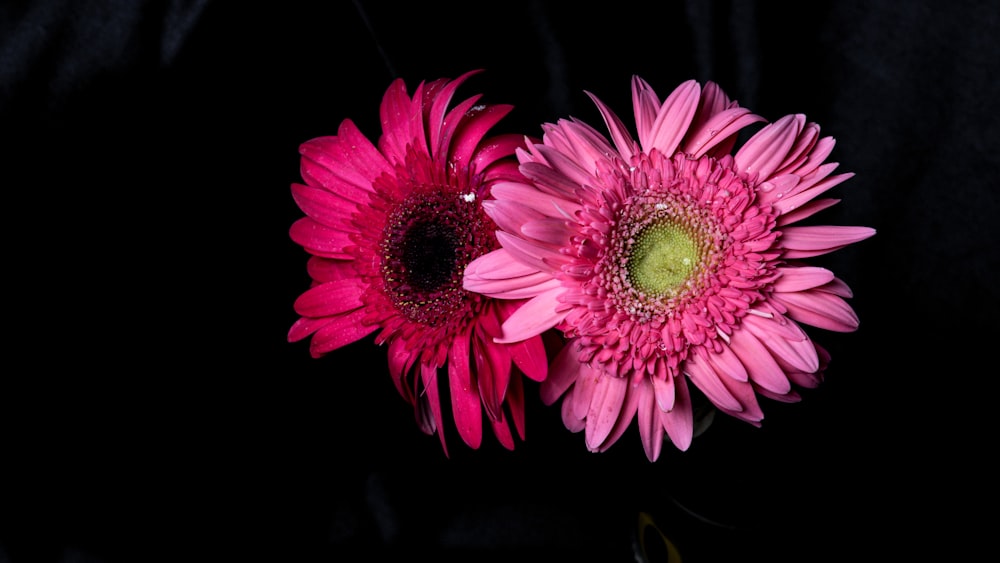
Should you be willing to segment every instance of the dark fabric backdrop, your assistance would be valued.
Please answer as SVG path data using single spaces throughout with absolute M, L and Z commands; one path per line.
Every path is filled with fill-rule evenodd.
M 0 562 L 329 561 L 430 557 L 441 562 L 527 557 L 588 561 L 635 561 L 633 542 L 645 536 L 652 561 L 667 561 L 664 544 L 636 522 L 646 516 L 679 550 L 684 561 L 959 560 L 992 534 L 995 487 L 992 385 L 996 377 L 998 128 L 1000 4 L 983 0 L 752 2 L 716 0 L 560 4 L 537 1 L 414 3 L 45 0 L 0 3 L 0 185 L 4 189 L 5 367 L 0 382 Z M 307 286 L 306 255 L 286 234 L 299 213 L 288 188 L 299 176 L 297 146 L 352 117 L 371 139 L 378 135 L 378 104 L 389 81 L 451 78 L 474 68 L 485 69 L 459 91 L 516 107 L 494 132 L 540 133 L 539 124 L 570 115 L 601 125 L 585 89 L 630 118 L 630 76 L 640 74 L 663 96 L 685 79 L 715 80 L 741 104 L 772 120 L 801 111 L 838 140 L 832 159 L 857 176 L 834 190 L 843 202 L 824 213 L 829 223 L 874 226 L 877 236 L 821 259 L 851 285 L 862 327 L 854 334 L 814 334 L 834 356 L 825 383 L 792 406 L 765 400 L 763 428 L 720 418 L 686 453 L 671 449 L 652 465 L 632 432 L 604 454 L 587 453 L 581 436 L 564 431 L 557 410 L 529 402 L 527 440 L 508 453 L 489 438 L 478 452 L 466 449 L 451 432 L 452 457 L 445 459 L 437 439 L 420 433 L 385 372 L 385 350 L 363 340 L 318 361 L 309 357 L 306 343 L 287 344 L 293 301 Z

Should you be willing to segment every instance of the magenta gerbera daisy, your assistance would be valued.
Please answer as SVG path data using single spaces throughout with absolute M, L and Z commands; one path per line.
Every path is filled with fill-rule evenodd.
M 662 103 L 646 81 L 633 76 L 632 88 L 637 141 L 610 108 L 589 92 L 610 133 L 610 140 L 582 121 L 570 118 L 543 125 L 543 140 L 516 152 L 527 181 L 497 182 L 484 208 L 497 224 L 501 248 L 474 260 L 466 270 L 465 288 L 496 298 L 530 299 L 503 323 L 501 342 L 518 342 L 556 327 L 567 339 L 540 388 L 544 403 L 553 404 L 562 397 L 561 414 L 567 429 L 584 432 L 587 449 L 604 452 L 636 421 L 647 459 L 658 459 L 666 435 L 681 451 L 689 448 L 694 432 L 691 383 L 719 410 L 759 427 L 764 416 L 757 396 L 788 402 L 801 400 L 797 388 L 814 388 L 821 382 L 829 355 L 808 336 L 802 324 L 843 333 L 857 329 L 858 317 L 845 300 L 852 296 L 848 286 L 829 270 L 805 261 L 873 236 L 873 228 L 795 224 L 840 201 L 818 197 L 853 174 L 833 174 L 838 164 L 825 162 L 835 145 L 831 137 L 820 137 L 820 127 L 796 113 L 770 123 L 734 102 L 714 83 L 683 82 Z M 738 133 L 759 122 L 759 130 L 737 148 Z
M 387 343 L 388 371 L 402 397 L 413 405 L 418 425 L 427 434 L 437 433 L 447 456 L 441 393 L 447 393 L 458 434 L 469 447 L 480 448 L 484 414 L 500 444 L 511 450 L 514 445 L 510 424 L 524 440 L 524 396 L 522 374 L 538 382 L 547 376 L 547 360 L 541 337 L 527 337 L 511 343 L 496 343 L 501 324 L 522 304 L 518 301 L 490 299 L 462 288 L 462 274 L 468 262 L 498 247 L 494 223 L 483 211 L 482 203 L 496 182 L 522 180 L 513 151 L 525 143 L 522 135 L 485 136 L 513 107 L 480 103 L 478 94 L 450 107 L 454 92 L 474 71 L 454 79 L 419 83 L 411 99 L 401 78 L 391 83 L 381 103 L 382 134 L 376 147 L 348 118 L 342 122 L 336 135 L 311 139 L 300 146 L 302 184 L 292 184 L 292 196 L 306 215 L 292 225 L 289 236 L 311 254 L 307 264 L 313 285 L 294 301 L 294 310 L 301 316 L 290 329 L 287 340 L 294 342 L 310 337 L 310 354 L 316 358 L 375 333 L 375 344 Z

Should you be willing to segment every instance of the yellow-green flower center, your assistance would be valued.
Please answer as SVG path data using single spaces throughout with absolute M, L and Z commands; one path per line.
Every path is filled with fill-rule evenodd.
M 627 266 L 629 280 L 633 286 L 649 296 L 662 296 L 675 293 L 686 281 L 700 262 L 699 243 L 687 230 L 671 221 L 660 221 L 649 225 L 638 234 L 632 247 Z

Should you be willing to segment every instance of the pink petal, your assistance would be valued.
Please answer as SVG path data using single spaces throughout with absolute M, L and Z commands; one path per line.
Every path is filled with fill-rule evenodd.
M 572 342 L 563 346 L 556 355 L 551 364 L 546 379 L 540 385 L 540 397 L 544 405 L 552 405 L 563 395 L 580 376 L 582 365 L 576 358 Z
M 675 446 L 681 451 L 685 451 L 689 448 L 693 438 L 694 423 L 692 405 L 689 391 L 685 378 L 676 378 L 673 385 L 676 391 L 676 398 L 673 409 L 668 412 L 659 411 L 658 416 L 665 431 Z
M 682 149 L 685 152 L 690 154 L 697 159 L 706 154 L 720 143 L 736 135 L 744 128 L 755 123 L 765 121 L 763 117 L 752 113 L 748 108 L 735 107 L 714 115 L 705 123 L 692 132 Z
M 638 395 L 637 422 L 644 451 L 649 461 L 656 461 L 662 450 L 664 434 L 664 429 L 659 418 L 660 411 L 656 406 L 656 401 L 654 394 L 653 386 L 647 379 L 640 384 L 643 388 L 633 391 Z
M 548 273 L 540 272 L 511 258 L 507 250 L 499 249 L 473 260 L 466 268 L 463 278 L 463 289 L 488 296 L 503 299 L 527 299 L 561 286 L 561 282 Z
M 529 266 L 514 259 L 506 249 L 501 248 L 482 255 L 470 262 L 465 271 L 466 276 L 473 276 L 478 279 L 487 280 L 502 280 L 510 278 L 528 276 L 538 273 L 538 269 Z
M 626 126 L 616 114 L 598 98 L 590 92 L 585 92 L 597 107 L 603 119 L 618 152 L 626 162 L 630 161 L 634 153 L 634 141 Z M 639 106 L 635 105 L 637 112 Z
M 790 259 L 811 257 L 828 253 L 868 238 L 874 235 L 876 231 L 869 227 L 843 226 L 792 226 L 783 228 L 781 236 L 778 240 L 778 246 L 786 249 L 785 257 Z
M 520 230 L 521 234 L 540 242 L 554 246 L 567 247 L 572 244 L 571 237 L 575 233 L 570 229 L 565 226 L 565 219 L 548 218 L 529 221 L 523 224 Z
M 725 410 L 737 412 L 742 408 L 739 402 L 722 383 L 719 376 L 709 364 L 693 357 L 685 361 L 683 367 L 684 371 L 696 386 L 712 403 Z
M 634 118 L 637 131 L 640 139 L 647 139 L 661 109 L 661 102 L 650 85 L 639 76 L 633 75 L 631 83 Z M 645 147 L 645 143 L 640 143 Z
M 815 372 L 819 366 L 819 362 L 815 348 L 808 337 L 796 323 L 777 316 L 771 320 L 751 314 L 744 317 L 741 326 L 752 332 L 755 337 L 768 348 L 771 353 L 795 368 L 807 372 Z
M 573 215 L 581 208 L 580 204 L 574 202 L 540 190 L 528 185 L 510 182 L 496 183 L 491 189 L 493 196 L 498 200 L 496 204 L 511 202 L 530 208 L 545 216 L 566 218 Z M 553 185 L 548 179 L 544 180 L 545 185 Z
M 696 80 L 688 80 L 677 87 L 666 99 L 660 109 L 655 122 L 647 133 L 639 129 L 639 141 L 644 151 L 648 153 L 655 148 L 666 155 L 671 155 L 676 152 L 681 141 L 687 133 L 698 107 L 701 87 Z
M 782 369 L 765 346 L 749 330 L 737 330 L 732 334 L 729 345 L 732 350 L 742 361 L 752 381 L 757 384 L 776 393 L 787 393 L 790 389 L 789 380 Z
M 645 378 L 641 373 L 630 381 L 625 378 L 615 378 L 622 380 L 625 394 L 621 409 L 612 426 L 608 434 L 601 444 L 598 451 L 606 451 L 621 438 L 631 425 L 632 421 L 635 417 L 640 399 L 640 386 Z
M 652 377 L 652 384 L 658 407 L 661 411 L 668 412 L 673 409 L 676 398 L 675 382 L 674 378 L 669 378 Z
M 825 198 L 812 201 L 779 216 L 776 221 L 777 227 L 783 227 L 803 220 L 814 215 L 823 210 L 831 207 L 841 201 L 840 199 Z
M 527 222 L 546 217 L 538 211 L 513 200 L 503 199 L 499 200 L 491 199 L 482 202 L 482 208 L 493 221 L 498 229 L 513 233 L 520 233 L 521 226 Z
M 562 420 L 566 428 L 571 432 L 575 433 L 584 430 L 586 424 L 585 420 L 578 418 L 573 411 L 572 402 L 568 399 L 563 401 L 560 407 L 560 412 Z
M 495 341 L 499 343 L 511 343 L 521 341 L 539 335 L 555 326 L 566 317 L 566 312 L 557 312 L 558 298 L 565 290 L 560 286 L 540 294 L 524 303 L 521 307 L 505 320 L 502 326 L 503 335 Z
M 782 198 L 775 200 L 771 202 L 780 213 L 787 214 L 792 212 L 832 188 L 853 177 L 854 173 L 844 173 L 832 176 L 818 183 L 813 183 L 801 180 L 798 186 L 789 193 L 785 193 Z
M 759 180 L 767 180 L 786 158 L 805 122 L 805 118 L 803 114 L 786 115 L 775 122 L 765 126 L 746 142 L 734 156 L 738 168 L 752 176 L 757 173 Z
M 834 274 L 829 270 L 820 267 L 806 266 L 800 267 L 791 267 L 779 268 L 780 275 L 774 283 L 774 289 L 778 292 L 791 292 L 807 290 L 826 284 L 834 279 Z
M 853 309 L 840 297 L 824 291 L 801 291 L 799 292 L 777 292 L 771 297 L 788 308 L 788 315 L 797 321 L 824 329 L 837 332 L 851 332 L 857 329 L 859 325 L 859 320 Z
M 605 375 L 598 378 L 594 390 L 587 415 L 587 424 L 585 430 L 585 439 L 589 448 L 593 450 L 600 450 L 618 419 L 623 407 L 628 382 L 626 378 Z
M 722 383 L 737 400 L 740 404 L 740 408 L 735 411 L 725 411 L 729 414 L 734 417 L 759 427 L 764 416 L 757 400 L 753 386 L 748 382 L 737 381 L 731 378 L 720 378 Z
M 570 263 L 572 259 L 561 253 L 560 249 L 526 240 L 503 231 L 498 231 L 496 235 L 499 242 L 515 259 L 544 272 L 558 272 L 562 266 Z

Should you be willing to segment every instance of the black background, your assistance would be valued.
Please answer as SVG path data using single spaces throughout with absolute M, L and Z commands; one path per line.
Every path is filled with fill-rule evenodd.
M 975 0 L 893 2 L 827 1 L 808 3 L 704 1 L 565 5 L 538 1 L 409 3 L 44 0 L 0 4 L 0 186 L 3 192 L 5 364 L 0 390 L 0 561 L 116 562 L 201 560 L 338 561 L 430 556 L 440 561 L 542 556 L 589 561 L 632 561 L 639 515 L 648 515 L 687 561 L 954 560 L 989 537 L 995 503 L 991 391 L 996 376 L 998 147 L 999 5 Z M 386 374 L 384 350 L 365 340 L 314 361 L 304 343 L 286 343 L 294 298 L 307 287 L 306 255 L 286 234 L 299 215 L 288 186 L 299 180 L 297 145 L 352 118 L 371 139 L 378 135 L 378 105 L 389 81 L 451 78 L 474 68 L 485 69 L 458 92 L 516 108 L 493 132 L 540 133 L 540 123 L 572 115 L 600 127 L 600 117 L 583 92 L 589 89 L 630 121 L 630 76 L 638 73 L 663 97 L 684 79 L 714 80 L 743 105 L 771 120 L 800 111 L 838 140 L 832 159 L 857 175 L 833 191 L 843 202 L 823 214 L 828 223 L 874 226 L 877 236 L 820 259 L 851 286 L 862 327 L 853 334 L 812 333 L 834 356 L 825 383 L 792 406 L 765 400 L 763 428 L 721 418 L 684 453 L 669 448 L 651 465 L 632 431 L 605 454 L 586 453 L 582 437 L 564 431 L 557 410 L 528 402 L 528 439 L 509 453 L 488 437 L 480 451 L 467 450 L 450 428 L 451 458 L 445 458 L 436 437 L 421 434 Z M 661 542 L 649 541 L 651 561 L 666 561 Z

